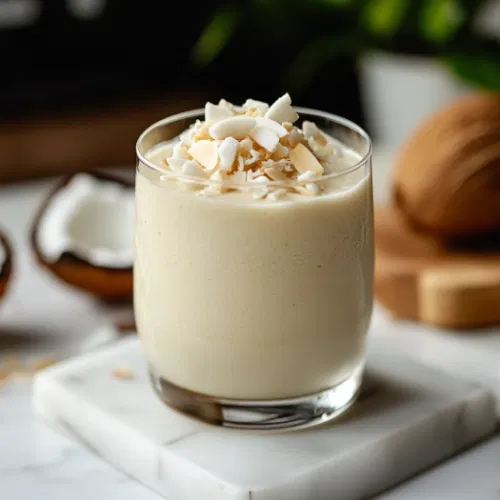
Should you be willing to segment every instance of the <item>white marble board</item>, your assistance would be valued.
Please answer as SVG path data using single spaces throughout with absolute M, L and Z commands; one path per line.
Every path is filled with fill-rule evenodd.
M 493 432 L 495 425 L 494 409 L 490 393 L 474 384 L 458 380 L 424 367 L 388 349 L 383 341 L 372 342 L 369 355 L 367 388 L 360 401 L 348 415 L 333 424 L 302 432 L 260 435 L 206 426 L 186 418 L 164 407 L 150 389 L 138 340 L 131 337 L 95 353 L 90 353 L 47 369 L 36 377 L 34 391 L 35 411 L 108 461 L 170 500 L 202 499 L 233 500 L 300 500 L 364 498 L 386 489 Z M 122 366 L 132 367 L 134 374 L 133 380 L 116 379 L 111 371 Z
M 487 500 L 498 500 L 500 496 L 500 477 L 499 473 L 500 461 L 500 433 L 495 437 L 440 465 L 388 492 L 376 497 L 376 500 Z
M 497 400 L 497 413 L 500 417 L 500 331 L 499 327 L 470 330 L 451 330 L 434 328 L 413 322 L 394 319 L 384 312 L 382 308 L 376 307 L 373 317 L 370 332 L 372 336 L 390 343 L 394 348 L 423 364 L 437 369 L 457 378 L 461 378 L 473 381 L 490 388 Z

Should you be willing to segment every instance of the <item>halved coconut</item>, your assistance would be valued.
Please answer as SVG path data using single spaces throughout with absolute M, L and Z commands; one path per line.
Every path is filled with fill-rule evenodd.
M 12 252 L 11 247 L 5 235 L 0 232 L 0 298 L 2 298 L 6 291 L 11 277 L 12 271 Z
M 33 248 L 39 263 L 65 282 L 90 293 L 106 301 L 126 301 L 132 298 L 132 289 L 134 198 L 133 185 L 121 179 L 99 173 L 77 173 L 65 178 L 53 191 L 42 205 L 34 221 L 31 234 Z

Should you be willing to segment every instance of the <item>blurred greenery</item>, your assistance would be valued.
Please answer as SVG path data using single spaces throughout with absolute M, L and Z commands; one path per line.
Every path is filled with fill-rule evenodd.
M 457 77 L 480 89 L 499 91 L 500 87 L 500 41 L 479 34 L 475 26 L 476 17 L 488 0 L 245 0 L 221 3 L 208 21 L 193 51 L 193 61 L 199 65 L 208 65 L 225 51 L 235 35 L 242 30 L 254 38 L 271 44 L 296 43 L 296 55 L 288 64 L 284 74 L 288 88 L 294 91 L 300 90 L 309 84 L 323 67 L 335 58 L 350 56 L 357 57 L 368 51 L 380 51 L 436 57 Z

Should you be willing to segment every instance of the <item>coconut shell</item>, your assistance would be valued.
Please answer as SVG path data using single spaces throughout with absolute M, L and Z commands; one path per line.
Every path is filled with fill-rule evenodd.
M 463 98 L 443 108 L 423 123 L 403 147 L 396 161 L 394 173 L 394 200 L 397 206 L 414 225 L 442 237 L 459 239 L 500 232 L 500 95 L 478 94 Z
M 6 254 L 6 258 L 3 264 L 4 265 L 0 264 L 0 299 L 4 296 L 6 292 L 11 278 L 12 272 L 12 250 L 6 236 L 0 232 L 0 244 L 4 249 Z
M 124 268 L 115 268 L 98 265 L 88 262 L 70 250 L 64 252 L 56 262 L 50 262 L 45 259 L 37 243 L 37 235 L 40 222 L 54 195 L 68 184 L 76 174 L 72 174 L 62 179 L 50 193 L 39 209 L 32 225 L 31 234 L 31 243 L 34 254 L 38 263 L 62 281 L 74 287 L 85 291 L 94 296 L 107 302 L 131 302 L 133 294 L 133 270 L 132 266 Z M 117 177 L 95 172 L 84 172 L 99 180 L 115 182 L 133 190 L 133 184 Z

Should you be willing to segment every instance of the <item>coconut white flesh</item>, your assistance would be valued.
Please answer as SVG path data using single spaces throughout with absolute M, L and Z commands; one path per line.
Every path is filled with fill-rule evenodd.
M 46 262 L 55 263 L 66 250 L 92 265 L 113 268 L 126 268 L 132 266 L 133 258 L 134 190 L 112 181 L 98 179 L 87 174 L 76 174 L 67 185 L 55 193 L 41 217 L 36 235 L 38 249 Z

